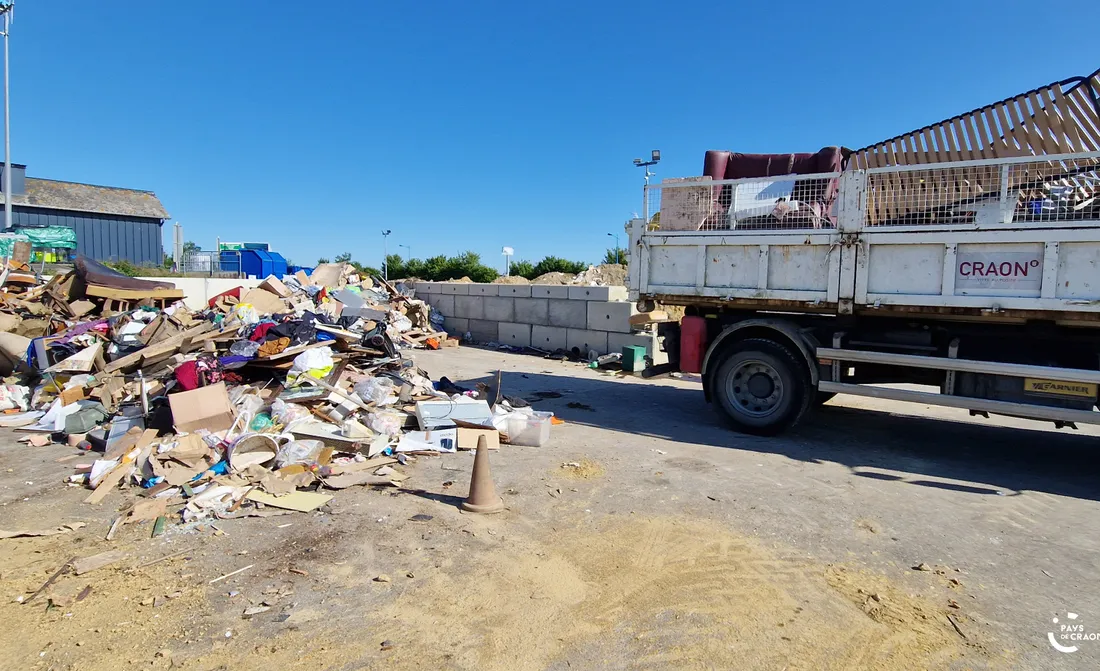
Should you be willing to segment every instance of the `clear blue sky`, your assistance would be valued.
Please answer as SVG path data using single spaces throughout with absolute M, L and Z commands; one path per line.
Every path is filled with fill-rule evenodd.
M 705 149 L 763 152 L 813 151 L 832 144 L 857 148 L 1024 90 L 1100 67 L 1085 26 L 1100 26 L 1100 2 L 1078 2 L 1060 12 L 1029 2 L 977 0 L 837 3 L 816 1 L 680 3 L 622 2 L 219 2 L 177 3 L 125 0 L 94 2 L 18 0 L 11 44 L 13 161 L 26 163 L 32 176 L 154 190 L 190 239 L 209 249 L 216 239 L 266 241 L 301 265 L 345 251 L 375 265 L 381 258 L 380 228 L 393 228 L 390 250 L 409 243 L 416 257 L 472 249 L 499 267 L 501 245 L 512 245 L 519 258 L 537 259 L 548 253 L 595 262 L 640 203 L 641 172 L 630 159 L 662 149 L 658 178 L 699 174 Z

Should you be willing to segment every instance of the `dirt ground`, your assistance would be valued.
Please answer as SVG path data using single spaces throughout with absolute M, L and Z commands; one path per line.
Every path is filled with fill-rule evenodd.
M 473 382 L 503 369 L 504 394 L 534 399 L 539 390 L 562 394 L 534 404 L 565 419 L 543 448 L 505 447 L 491 455 L 495 483 L 508 508 L 493 517 L 465 514 L 456 507 L 467 491 L 472 458 L 467 453 L 419 459 L 403 489 L 345 489 L 322 511 L 237 519 L 177 528 L 151 539 L 149 524 L 124 527 L 110 543 L 103 538 L 125 496 L 113 492 L 99 507 L 81 503 L 87 491 L 63 484 L 74 462 L 69 448 L 19 446 L 9 431 L 0 436 L 0 529 L 46 529 L 84 521 L 88 526 L 49 537 L 0 539 L 0 669 L 446 669 L 1092 669 L 1100 666 L 1100 642 L 1081 642 L 1076 653 L 1058 653 L 1047 641 L 1053 618 L 1076 612 L 1086 632 L 1100 631 L 1100 591 L 1095 587 L 1100 525 L 1095 430 L 1057 431 L 1025 420 L 968 418 L 963 412 L 839 397 L 790 434 L 768 440 L 731 433 L 703 401 L 697 380 L 624 380 L 563 362 L 464 348 L 417 355 L 432 377 Z M 127 552 L 123 562 L 82 575 L 65 574 L 29 604 L 25 602 L 66 560 L 116 548 Z

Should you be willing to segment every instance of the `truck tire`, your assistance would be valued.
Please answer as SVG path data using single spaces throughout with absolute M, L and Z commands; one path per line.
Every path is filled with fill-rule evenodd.
M 711 396 L 737 430 L 749 434 L 767 436 L 776 435 L 795 425 L 811 405 L 816 395 L 804 364 L 786 347 L 772 340 L 754 338 L 740 341 L 723 352 L 710 379 Z

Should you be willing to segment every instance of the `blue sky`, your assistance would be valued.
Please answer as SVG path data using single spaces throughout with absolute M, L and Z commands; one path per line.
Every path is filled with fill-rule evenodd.
M 381 259 L 381 228 L 393 229 L 389 250 L 410 244 L 415 257 L 472 250 L 499 267 L 501 245 L 513 245 L 518 258 L 537 260 L 547 254 L 595 262 L 640 203 L 642 175 L 630 159 L 662 149 L 656 178 L 699 174 L 706 149 L 764 152 L 813 151 L 832 144 L 857 148 L 1033 87 L 1097 69 L 1072 26 L 1100 25 L 1100 3 L 1073 3 L 1072 17 L 1022 2 L 979 0 L 909 3 L 807 1 L 690 3 L 612 2 L 507 3 L 503 2 L 250 2 L 171 3 L 130 0 L 98 2 L 19 0 L 11 40 L 13 157 L 33 176 L 154 190 L 190 239 L 209 249 L 216 240 L 267 241 L 300 265 L 345 251 L 372 265 Z

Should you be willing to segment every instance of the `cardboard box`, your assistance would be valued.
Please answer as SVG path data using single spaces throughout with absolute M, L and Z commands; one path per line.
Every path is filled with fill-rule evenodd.
M 476 449 L 479 437 L 485 435 L 488 449 L 499 449 L 500 445 L 499 440 L 499 432 L 495 429 L 480 429 L 464 428 L 460 427 L 457 431 L 457 447 L 461 450 L 471 450 Z
M 225 431 L 231 427 L 235 419 L 234 410 L 229 400 L 227 390 L 223 381 L 216 384 L 189 391 L 169 394 L 168 398 L 176 431 L 182 433 L 195 431 L 201 427 L 213 432 Z
M 259 286 L 259 287 L 272 293 L 281 298 L 287 298 L 293 294 L 284 283 L 273 275 L 268 275 Z

